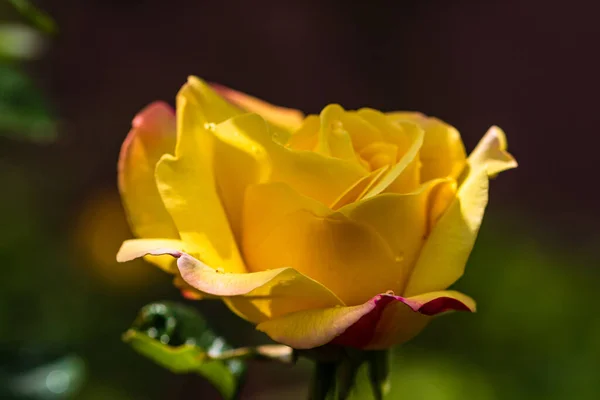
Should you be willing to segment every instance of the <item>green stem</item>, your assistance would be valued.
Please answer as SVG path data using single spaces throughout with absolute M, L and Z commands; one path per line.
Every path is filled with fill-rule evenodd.
M 293 363 L 293 349 L 288 346 L 282 345 L 261 345 L 263 346 L 249 347 L 243 347 L 224 351 L 218 355 L 209 357 L 215 360 L 244 359 L 250 359 L 272 361 L 278 361 L 284 363 Z
M 367 361 L 368 365 L 369 377 L 375 400 L 382 400 L 387 388 L 389 385 L 389 378 L 390 368 L 389 351 L 385 350 L 369 352 Z
M 308 399 L 311 400 L 326 400 L 329 394 L 335 392 L 336 376 L 337 364 L 332 362 L 316 362 Z

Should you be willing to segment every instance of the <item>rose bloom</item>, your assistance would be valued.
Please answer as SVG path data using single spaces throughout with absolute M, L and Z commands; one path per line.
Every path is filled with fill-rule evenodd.
M 190 77 L 177 96 L 176 113 L 162 101 L 150 104 L 133 119 L 133 127 L 123 144 L 119 164 L 119 187 L 135 238 L 124 242 L 117 257 L 120 262 L 142 257 L 175 275 L 175 283 L 188 298 L 220 298 L 236 314 L 253 323 L 275 341 L 303 350 L 331 343 L 365 349 L 381 349 L 407 341 L 421 331 L 434 315 L 453 310 L 475 311 L 475 302 L 464 294 L 446 289 L 461 276 L 476 238 L 488 199 L 488 178 L 518 165 L 506 149 L 506 138 L 500 129 L 492 126 L 468 158 L 458 130 L 440 120 L 411 112 L 384 113 L 366 108 L 350 112 L 335 104 L 326 106 L 320 114 L 304 116 L 300 111 L 274 106 L 231 89 Z

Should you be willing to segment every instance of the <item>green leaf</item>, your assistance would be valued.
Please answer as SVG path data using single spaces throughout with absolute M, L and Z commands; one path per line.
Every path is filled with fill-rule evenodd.
M 11 64 L 0 64 L 0 136 L 6 136 L 15 139 L 24 139 L 36 142 L 48 142 L 56 139 L 56 124 L 45 100 L 39 91 L 25 74 Z
M 48 34 L 54 34 L 58 31 L 55 21 L 48 15 L 33 5 L 27 0 L 8 0 L 14 7 L 31 25 Z
M 246 370 L 245 363 L 240 359 L 226 356 L 231 353 L 232 347 L 221 337 L 214 333 L 209 327 L 205 319 L 193 308 L 168 302 L 160 302 L 147 305 L 140 312 L 132 328 L 124 334 L 123 340 L 130 345 L 137 351 L 162 366 L 177 374 L 190 373 L 196 373 L 208 380 L 221 394 L 226 399 L 235 399 Z

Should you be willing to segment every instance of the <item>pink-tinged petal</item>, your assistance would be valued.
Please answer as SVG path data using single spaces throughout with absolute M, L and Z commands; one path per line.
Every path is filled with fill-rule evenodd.
M 380 294 L 361 305 L 350 307 L 338 307 L 319 310 L 302 311 L 258 324 L 257 329 L 264 332 L 274 340 L 298 349 L 306 349 L 321 346 L 329 343 L 339 345 L 357 348 L 380 349 L 405 342 L 413 337 L 422 330 L 433 315 L 452 310 L 474 311 L 474 302 L 466 296 L 452 291 L 445 291 L 408 298 L 386 294 Z
M 241 274 L 219 272 L 205 265 L 198 260 L 184 253 L 178 260 L 178 266 L 183 279 L 192 287 L 201 292 L 214 296 L 223 297 L 229 307 L 240 316 L 252 322 L 257 323 L 291 313 L 306 310 L 339 306 L 343 305 L 342 301 L 323 285 L 291 268 L 281 268 L 265 271 Z
M 341 335 L 349 328 L 376 309 L 377 300 L 373 299 L 359 306 L 316 309 L 289 314 L 279 318 L 266 321 L 257 325 L 257 330 L 264 332 L 275 341 L 292 347 L 296 349 L 308 349 L 318 347 L 331 342 L 337 337 Z
M 155 102 L 143 109 L 132 121 L 132 127 L 121 148 L 118 166 L 118 179 L 119 187 L 134 235 L 141 237 L 161 237 L 178 238 L 177 230 L 159 195 L 154 176 L 155 166 L 162 155 L 174 151 L 176 137 L 174 113 L 170 106 L 162 102 Z
M 166 209 L 158 192 L 154 174 L 156 164 L 163 154 L 173 152 L 175 145 L 175 117 L 174 110 L 167 104 L 163 102 L 155 102 L 149 105 L 136 115 L 132 122 L 132 127 L 121 148 L 118 166 L 118 186 L 132 231 L 136 236 L 145 238 L 164 237 L 178 239 L 179 235 L 172 219 Z M 169 257 L 154 257 L 149 261 L 169 272 L 176 271 L 173 260 Z
M 284 129 L 288 131 L 293 131 L 299 128 L 304 118 L 304 114 L 299 110 L 277 106 L 217 83 L 210 83 L 211 88 L 228 101 L 246 111 L 261 115 L 267 121 L 276 126 Z
M 174 270 L 168 271 L 175 275 L 173 281 L 174 285 L 181 290 L 182 295 L 186 298 L 193 300 L 198 300 L 206 297 L 188 284 L 182 278 L 177 268 L 176 259 L 180 257 L 190 246 L 186 245 L 183 241 L 168 239 L 132 239 L 124 241 L 118 252 L 117 257 L 117 262 L 127 262 L 142 257 L 151 262 L 159 258 L 165 258 L 171 261 L 174 266 Z
M 124 142 L 119 156 L 118 175 L 119 188 L 132 229 L 136 236 L 143 237 L 165 237 L 178 238 L 177 230 L 160 197 L 154 177 L 154 169 L 161 156 L 166 153 L 172 153 L 175 148 L 175 114 L 168 104 L 161 102 L 155 102 L 145 108 L 134 117 L 132 124 L 132 128 Z
M 177 258 L 177 264 L 182 278 L 189 286 L 202 294 L 212 297 L 221 297 L 234 312 L 251 322 L 259 323 L 268 319 L 303 310 L 328 308 L 343 305 L 342 301 L 326 288 L 317 282 L 291 268 L 283 268 L 251 273 L 228 273 L 208 266 L 181 250 L 187 246 L 181 242 L 157 240 L 132 240 L 124 242 L 118 257 L 121 262 L 146 255 L 156 255 L 167 254 Z
M 173 279 L 173 285 L 179 289 L 183 297 L 189 300 L 200 300 L 209 297 L 204 294 L 191 287 L 188 283 L 184 281 L 179 273 Z M 176 265 L 176 261 L 174 258 L 175 263 Z
M 365 349 L 383 349 L 409 341 L 419 333 L 429 322 L 433 316 L 449 311 L 466 311 L 475 312 L 475 303 L 470 297 L 455 291 L 439 291 L 390 302 L 383 311 L 376 325 L 370 341 Z M 347 335 L 351 337 L 352 331 Z
M 136 115 L 132 121 L 132 127 L 141 130 L 150 135 L 174 134 L 175 124 L 175 111 L 170 105 L 162 101 L 155 101 L 144 108 L 141 112 Z
M 414 311 L 427 315 L 436 315 L 450 310 L 476 312 L 476 305 L 473 299 L 457 291 L 439 291 L 437 292 L 431 292 L 416 296 L 405 298 L 401 301 L 409 306 Z
M 149 255 L 153 256 L 168 255 L 177 258 L 184 252 L 186 247 L 185 243 L 179 240 L 165 239 L 132 239 L 124 241 L 116 256 L 117 262 L 126 262 Z
M 377 321 L 359 333 L 353 333 L 356 335 L 366 336 L 362 343 L 368 343 L 361 348 L 372 350 L 385 349 L 398 344 L 406 343 L 420 333 L 431 320 L 432 317 L 415 311 L 404 303 L 400 301 L 390 301 L 388 305 L 382 310 Z M 359 330 L 349 329 L 346 337 L 351 340 L 353 332 Z
M 453 291 L 440 291 L 407 298 L 391 295 L 379 295 L 374 298 L 375 306 L 373 310 L 364 316 L 341 335 L 332 341 L 333 343 L 351 347 L 366 348 L 383 348 L 408 341 L 422 330 L 429 321 L 429 317 L 448 311 L 475 311 L 475 303 L 471 298 L 461 293 Z

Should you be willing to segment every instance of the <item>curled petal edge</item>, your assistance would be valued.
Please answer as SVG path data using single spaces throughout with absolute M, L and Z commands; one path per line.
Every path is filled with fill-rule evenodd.
M 207 265 L 185 252 L 191 248 L 183 241 L 160 239 L 132 239 L 124 242 L 117 256 L 118 262 L 124 262 L 148 255 L 170 255 L 177 259 L 177 267 L 184 282 L 205 297 L 214 297 L 223 298 L 233 311 L 242 317 L 254 323 L 258 323 L 273 318 L 307 309 L 320 309 L 345 305 L 331 290 L 292 268 L 282 268 L 250 273 L 229 273 Z
M 364 349 L 378 349 L 405 342 L 417 334 L 426 324 L 430 317 L 448 311 L 464 311 L 475 312 L 475 303 L 470 297 L 455 291 L 439 291 L 408 298 L 387 294 L 380 294 L 361 305 L 350 307 L 339 307 L 298 312 L 258 324 L 257 329 L 264 332 L 276 341 L 298 349 L 308 349 L 328 344 L 333 344 Z M 399 306 L 400 312 L 388 313 Z
M 298 349 L 308 349 L 321 346 L 329 343 L 358 348 L 377 349 L 404 342 L 418 333 L 426 324 L 429 317 L 449 311 L 476 311 L 475 302 L 469 297 L 456 291 L 444 291 L 432 292 L 406 298 L 386 293 L 377 295 L 359 306 L 346 306 L 326 288 L 322 287 L 320 307 L 280 314 L 269 319 L 257 322 L 257 329 L 264 332 L 274 340 Z M 251 297 L 262 288 L 279 281 L 284 285 L 295 279 L 299 279 L 298 284 L 320 285 L 290 268 L 284 268 L 256 273 L 242 274 L 224 273 L 207 266 L 183 251 L 186 246 L 182 241 L 163 239 L 135 239 L 124 242 L 117 256 L 118 262 L 124 262 L 148 255 L 170 255 L 176 258 L 180 273 L 185 282 L 201 293 L 216 297 L 231 298 L 238 296 Z
M 503 130 L 497 126 L 492 126 L 486 133 L 469 156 L 468 159 L 470 165 L 475 168 L 481 166 L 485 167 L 489 177 L 494 177 L 506 170 L 515 168 L 519 165 L 516 160 L 507 150 L 507 141 L 506 136 Z

